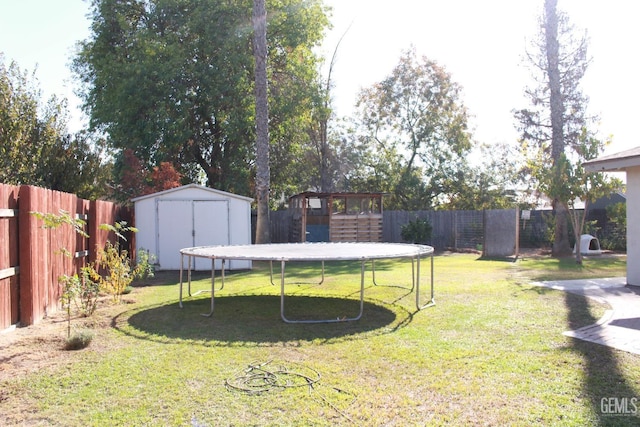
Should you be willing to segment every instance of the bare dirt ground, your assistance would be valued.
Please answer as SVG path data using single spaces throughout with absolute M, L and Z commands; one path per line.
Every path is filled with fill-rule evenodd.
M 73 351 L 64 349 L 67 335 L 67 320 L 64 312 L 59 311 L 48 316 L 36 324 L 25 327 L 16 327 L 0 333 L 0 383 L 5 380 L 22 376 L 35 371 L 71 362 L 76 357 L 79 350 Z M 111 320 L 118 312 L 126 310 L 128 304 L 121 304 L 120 308 L 106 301 L 101 303 L 98 309 L 90 318 L 81 318 L 75 317 L 71 318 L 72 331 L 79 328 L 91 329 L 94 333 L 94 339 L 90 347 L 95 350 L 100 340 L 96 339 L 100 331 L 111 326 Z
M 67 335 L 67 321 L 66 312 L 60 310 L 49 315 L 36 324 L 25 327 L 16 327 L 0 332 L 0 384 L 5 380 L 22 376 L 46 368 L 51 368 L 73 362 L 83 350 L 68 350 L 64 348 Z M 108 345 L 100 337 L 111 327 L 114 318 L 130 308 L 130 304 L 135 302 L 137 288 L 144 286 L 165 283 L 175 283 L 176 272 L 160 272 L 154 277 L 136 285 L 132 293 L 123 296 L 121 302 L 117 304 L 112 301 L 110 296 L 100 297 L 97 309 L 91 317 L 82 317 L 72 316 L 71 321 L 72 331 L 85 328 L 91 330 L 95 335 L 89 347 L 92 351 L 104 351 Z M 0 401 L 4 400 L 0 388 Z

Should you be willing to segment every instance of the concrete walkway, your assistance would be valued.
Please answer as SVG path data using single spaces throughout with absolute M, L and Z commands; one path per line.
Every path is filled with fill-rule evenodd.
M 588 279 L 557 281 L 535 282 L 531 285 L 540 286 L 586 296 L 608 304 L 612 308 L 595 324 L 583 327 L 576 330 L 564 332 L 564 335 L 599 344 L 640 355 L 640 287 L 626 286 L 626 278 L 597 279 Z

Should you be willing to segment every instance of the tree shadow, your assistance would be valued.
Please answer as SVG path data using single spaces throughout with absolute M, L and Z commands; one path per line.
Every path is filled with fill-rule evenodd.
M 476 261 L 494 261 L 499 262 L 514 263 L 518 261 L 518 256 L 485 256 L 483 255 L 476 259 Z
M 203 298 L 184 301 L 182 310 L 176 302 L 167 303 L 123 313 L 113 320 L 112 326 L 127 335 L 159 342 L 191 341 L 196 344 L 208 346 L 299 346 L 309 342 L 332 342 L 345 339 L 357 339 L 368 336 L 390 333 L 409 324 L 414 314 L 394 305 L 395 312 L 379 304 L 368 301 L 364 302 L 363 316 L 358 321 L 311 324 L 287 324 L 280 318 L 280 296 L 265 295 L 217 296 L 212 317 L 200 316 L 210 310 L 210 298 Z M 297 296 L 285 298 L 285 315 L 291 319 L 339 319 L 356 316 L 359 311 L 359 300 L 332 297 Z
M 581 355 L 585 363 L 585 379 L 583 385 L 584 395 L 588 397 L 591 403 L 593 412 L 597 420 L 597 425 L 606 426 L 636 426 L 640 424 L 639 414 L 612 414 L 610 403 L 622 403 L 623 399 L 629 400 L 638 397 L 638 390 L 626 378 L 620 367 L 617 352 L 619 351 L 610 347 L 581 340 L 576 338 L 572 338 L 571 348 Z M 568 312 L 568 324 L 572 331 L 588 325 L 594 324 L 598 321 L 589 310 L 588 298 L 586 296 L 569 292 L 564 292 L 565 302 Z M 634 409 L 630 403 L 627 409 Z

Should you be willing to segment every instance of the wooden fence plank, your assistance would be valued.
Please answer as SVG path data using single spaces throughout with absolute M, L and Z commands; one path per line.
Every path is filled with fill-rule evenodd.
M 19 278 L 19 246 L 18 223 L 18 198 L 19 186 L 0 184 L 0 268 L 4 272 L 0 281 L 0 330 L 5 330 L 19 321 L 19 294 L 18 290 Z
M 35 318 L 34 312 L 36 309 L 34 306 L 34 299 L 37 298 L 37 292 L 35 284 L 39 281 L 38 273 L 34 265 L 32 252 L 36 246 L 37 237 L 35 233 L 31 233 L 31 226 L 35 223 L 35 219 L 29 212 L 35 208 L 37 210 L 38 207 L 32 199 L 32 193 L 29 186 L 21 186 L 19 196 L 20 201 L 19 224 L 19 233 L 23 238 L 20 245 L 21 284 L 20 289 L 20 304 L 21 320 L 24 324 L 28 325 L 32 324 Z

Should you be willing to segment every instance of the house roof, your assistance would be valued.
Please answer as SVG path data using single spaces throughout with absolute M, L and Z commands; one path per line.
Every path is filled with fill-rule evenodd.
M 186 189 L 196 189 L 208 192 L 217 196 L 233 198 L 249 202 L 253 202 L 252 198 L 247 197 L 207 187 L 191 183 L 183 186 L 182 186 L 146 195 L 138 197 L 131 199 L 132 202 L 143 200 L 160 196 L 164 196 L 171 193 L 180 192 Z
M 628 168 L 640 166 L 640 146 L 632 149 L 609 155 L 600 157 L 595 159 L 584 162 L 583 165 L 588 172 L 615 171 L 620 171 L 625 170 Z

